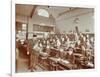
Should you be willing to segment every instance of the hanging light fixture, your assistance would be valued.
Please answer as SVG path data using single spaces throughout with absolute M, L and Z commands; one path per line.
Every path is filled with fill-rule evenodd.
M 78 24 L 79 22 L 79 18 L 77 16 L 74 20 L 74 23 Z

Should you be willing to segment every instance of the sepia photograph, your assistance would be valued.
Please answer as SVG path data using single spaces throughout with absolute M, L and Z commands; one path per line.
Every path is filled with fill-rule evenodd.
M 94 23 L 94 8 L 78 7 L 58 6 L 39 5 L 25 4 L 15 4 L 15 72 L 18 73 L 35 72 L 54 71 L 74 70 L 89 69 L 94 69 L 95 67 L 95 48 L 94 44 L 95 40 Z

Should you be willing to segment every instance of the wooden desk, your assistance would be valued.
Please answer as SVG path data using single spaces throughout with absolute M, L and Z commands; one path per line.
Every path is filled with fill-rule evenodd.
M 83 55 L 79 53 L 74 53 L 72 54 L 76 57 L 82 57 Z
M 50 62 L 50 69 L 51 71 L 55 71 L 58 70 L 58 66 L 59 58 L 49 57 L 48 58 Z
M 83 64 L 82 67 L 84 69 L 94 68 L 94 64 L 93 64 L 90 62 L 86 63 L 88 64 Z
M 67 70 L 74 68 L 73 67 L 72 63 L 71 65 L 70 62 L 68 60 L 64 60 L 60 58 L 56 58 L 50 57 L 49 59 L 51 60 L 51 66 L 53 66 L 52 64 L 55 63 L 55 66 L 54 67 L 58 68 L 56 70 L 58 69 L 59 70 L 63 69 L 64 70 L 68 69 Z
M 49 53 L 50 57 L 59 57 L 59 52 L 60 54 L 59 50 L 55 49 L 50 49 L 50 55 Z
M 60 61 L 60 58 L 49 57 L 49 59 L 53 61 L 53 62 L 57 62 L 56 63 Z
M 60 61 L 58 63 L 62 68 L 63 66 L 63 69 L 67 70 L 65 69 L 69 70 L 73 69 L 73 64 L 69 63 L 70 62 L 67 63 Z

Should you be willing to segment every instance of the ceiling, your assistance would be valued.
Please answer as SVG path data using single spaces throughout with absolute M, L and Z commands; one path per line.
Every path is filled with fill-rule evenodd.
M 16 15 L 17 15 L 30 16 L 31 13 L 33 8 L 35 7 L 31 5 L 27 5 L 17 4 L 16 7 Z
M 56 18 L 62 13 L 71 9 L 67 7 L 63 7 L 51 6 L 39 6 L 38 5 L 37 10 L 39 9 L 43 9 L 47 10 L 49 14 L 53 16 L 55 18 Z
M 37 10 L 40 9 L 46 9 L 44 10 L 48 11 L 48 12 L 51 16 L 51 13 L 53 17 L 56 18 L 61 14 L 64 12 L 71 10 L 72 10 L 72 8 L 64 7 L 48 6 L 38 6 L 35 8 L 33 8 L 37 5 L 27 5 L 21 4 L 17 4 L 16 7 L 16 15 L 30 16 L 31 16 L 32 13 L 37 13 Z M 32 12 L 33 11 L 35 12 Z
M 65 17 L 65 16 L 68 17 L 68 16 L 72 16 L 72 15 L 70 15 L 71 13 L 69 14 L 69 12 L 72 12 L 74 14 L 73 12 L 77 11 L 76 12 L 81 12 L 84 11 L 84 12 L 91 11 L 91 9 L 88 10 L 87 8 L 84 8 L 84 10 L 82 8 L 80 9 L 80 8 L 75 8 L 76 7 L 42 6 L 42 5 L 24 5 L 24 4 L 18 4 L 16 5 L 16 15 L 22 15 L 22 16 L 27 16 L 32 18 L 32 16 L 34 16 L 34 14 L 37 14 L 38 9 L 45 9 L 46 11 L 48 11 L 49 15 L 52 15 L 55 19 L 59 19 L 60 17 Z M 78 11 L 77 10 L 78 10 Z M 79 11 L 80 10 L 80 11 Z

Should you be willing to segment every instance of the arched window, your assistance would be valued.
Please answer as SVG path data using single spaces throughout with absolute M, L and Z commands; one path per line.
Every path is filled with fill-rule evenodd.
M 45 17 L 49 17 L 49 16 L 48 12 L 44 9 L 39 9 L 38 11 L 38 15 L 41 16 Z

